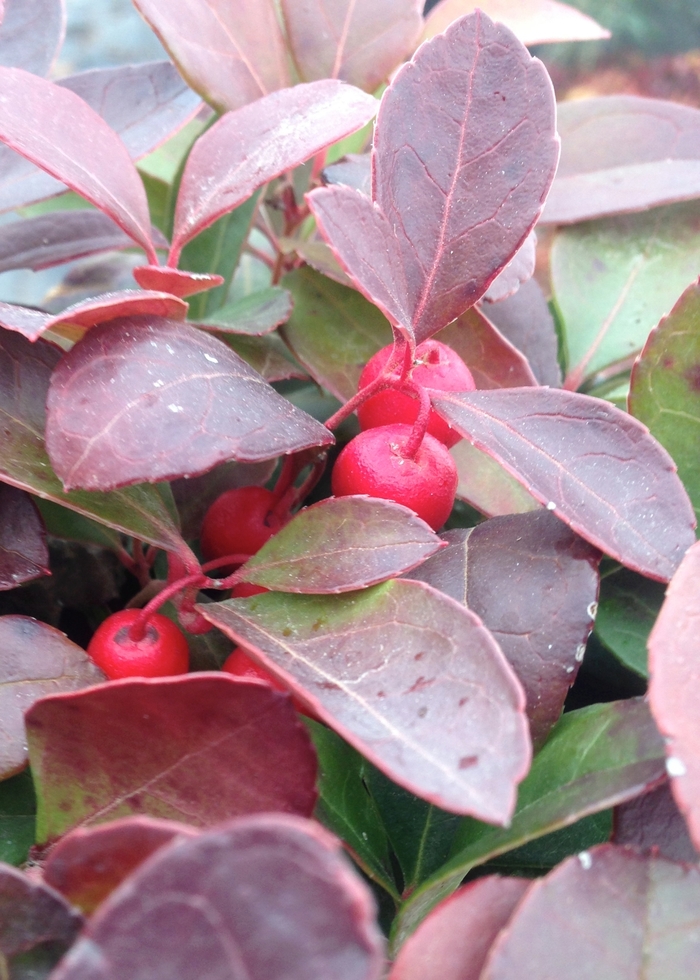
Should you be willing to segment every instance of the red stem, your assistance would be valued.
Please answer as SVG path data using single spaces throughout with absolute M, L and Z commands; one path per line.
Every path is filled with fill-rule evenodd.
M 417 395 L 420 401 L 420 406 L 418 415 L 408 439 L 404 446 L 400 450 L 400 455 L 407 459 L 414 459 L 422 443 L 426 433 L 429 421 L 431 409 L 431 400 L 426 388 L 413 382 L 406 382 L 402 387 L 407 393 Z
M 140 612 L 128 630 L 128 637 L 135 642 L 139 642 L 145 637 L 149 619 L 158 609 L 174 595 L 188 587 L 196 585 L 201 588 L 208 584 L 209 580 L 203 573 L 196 575 L 190 575 L 175 581 L 165 586 Z
M 333 415 L 326 421 L 325 426 L 330 430 L 335 429 L 361 405 L 367 400 L 378 392 L 391 387 L 399 387 L 403 382 L 409 370 L 413 357 L 412 345 L 402 335 L 394 340 L 394 348 L 382 372 L 372 382 L 361 389 Z M 401 367 L 399 376 L 394 373 L 400 363 Z

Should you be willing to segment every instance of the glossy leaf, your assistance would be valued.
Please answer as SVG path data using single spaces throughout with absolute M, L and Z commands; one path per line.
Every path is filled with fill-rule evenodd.
M 530 880 L 514 877 L 502 878 L 491 876 L 472 882 L 434 910 L 402 947 L 387 980 L 433 980 L 480 980 L 482 969 L 491 946 L 510 918 L 531 884 Z
M 601 583 L 601 591 L 595 627 L 596 634 L 605 646 L 627 667 L 644 678 L 648 677 L 647 658 L 647 641 L 662 604 L 665 590 L 662 584 L 645 579 L 625 568 L 612 575 L 606 576 Z
M 590 17 L 570 5 L 550 0 L 482 0 L 477 4 L 471 0 L 443 0 L 430 11 L 425 23 L 423 39 L 427 39 L 443 31 L 457 18 L 472 12 L 477 6 L 492 18 L 505 24 L 524 44 L 531 45 L 544 43 L 603 39 L 610 36 L 610 32 L 603 28 Z
M 78 486 L 85 489 L 112 489 L 130 483 L 196 475 L 227 459 L 253 462 L 333 441 L 328 430 L 283 399 L 221 341 L 188 325 L 158 317 L 114 320 L 92 329 L 60 362 L 53 374 L 47 402 L 46 446 L 55 468 L 67 489 Z
M 220 307 L 215 314 L 202 321 L 199 325 L 218 332 L 227 332 L 252 336 L 260 336 L 268 333 L 289 319 L 293 308 L 293 302 L 289 290 L 274 286 L 253 293 L 243 298 Z
M 195 273 L 154 265 L 135 267 L 133 274 L 136 281 L 144 289 L 162 290 L 182 298 L 191 296 L 221 285 L 224 280 L 222 276 L 199 273 Z
M 694 513 L 670 457 L 641 424 L 611 405 L 588 396 L 551 389 L 520 388 L 433 396 L 438 411 L 463 435 L 496 459 L 550 510 L 593 545 L 642 574 L 665 582 L 670 579 L 693 538 Z
M 575 679 L 594 620 L 598 590 L 598 553 L 547 511 L 491 519 L 472 529 L 455 529 L 442 535 L 448 545 L 409 574 L 413 578 L 429 583 L 474 611 L 492 633 L 523 686 L 534 745 L 541 744 L 560 715 L 569 689 Z
M 700 203 L 689 203 L 652 211 L 648 213 L 604 219 L 560 231 L 553 245 L 551 259 L 552 282 L 557 305 L 561 313 L 569 367 L 567 386 L 572 389 L 601 368 L 637 354 L 643 346 L 649 333 L 673 307 L 684 289 L 697 280 L 700 263 Z
M 542 216 L 542 221 L 560 224 L 588 220 L 606 215 L 643 210 L 664 204 L 700 197 L 700 109 L 674 102 L 628 95 L 613 96 L 567 101 L 558 106 L 558 129 L 563 143 L 560 165 Z
M 383 942 L 374 921 L 374 904 L 369 891 L 348 866 L 337 841 L 316 824 L 275 814 L 236 820 L 189 840 L 163 848 L 104 903 L 54 975 L 55 980 L 150 980 L 157 975 L 172 977 L 244 977 L 249 980 L 379 980 L 383 965 Z
M 30 496 L 22 491 L 5 484 L 0 484 L 0 591 L 11 589 L 41 576 L 51 574 L 48 567 L 49 557 L 46 541 L 46 531 L 41 517 Z
M 134 0 L 135 6 L 157 35 L 190 85 L 219 112 L 236 109 L 290 83 L 284 41 L 272 0 L 239 0 L 233 5 L 223 0 L 176 0 L 165 5 L 155 0 Z
M 183 245 L 225 213 L 229 212 L 248 198 L 257 188 L 308 159 L 325 147 L 360 128 L 376 114 L 378 104 L 374 98 L 353 87 L 334 80 L 327 79 L 284 89 L 223 116 L 197 140 L 188 158 L 182 178 L 176 208 L 172 247 L 168 263 L 175 266 Z
M 64 182 L 113 219 L 146 253 L 151 262 L 158 263 L 150 233 L 150 220 L 145 191 L 125 146 L 116 134 L 88 104 L 68 89 L 16 68 L 0 68 L 0 82 L 3 92 L 3 101 L 0 105 L 0 138 L 12 148 L 59 180 Z M 65 127 L 65 118 L 71 118 L 71 127 Z
M 5 778 L 23 769 L 27 762 L 27 748 L 23 713 L 36 701 L 47 694 L 75 690 L 104 681 L 104 675 L 87 656 L 84 650 L 72 642 L 62 633 L 52 627 L 26 616 L 0 616 L 0 730 L 2 736 L 0 756 L 0 778 Z
M 266 543 L 245 565 L 241 579 L 276 591 L 300 593 L 340 593 L 364 588 L 397 576 L 413 568 L 441 548 L 440 538 L 419 518 L 403 505 L 366 496 L 331 497 L 301 511 Z
M 395 781 L 445 809 L 473 813 L 494 822 L 507 821 L 514 799 L 514 789 L 529 765 L 529 746 L 521 691 L 495 642 L 473 614 L 422 583 L 397 580 L 366 590 L 341 596 L 293 596 L 274 593 L 198 607 L 204 616 L 237 641 L 293 690 L 298 699 Z
M 668 781 L 657 788 L 615 808 L 613 843 L 634 848 L 644 853 L 695 864 L 700 858 L 691 841 L 685 821 L 673 798 Z
M 666 742 L 668 755 L 667 766 L 675 799 L 685 817 L 695 845 L 700 849 L 700 757 L 697 749 L 700 736 L 700 720 L 693 695 L 695 690 L 695 663 L 698 647 L 697 619 L 700 614 L 700 543 L 696 543 L 687 552 L 667 591 L 666 598 L 648 641 L 650 682 L 649 697 L 652 711 Z
M 359 0 L 313 0 L 302 5 L 291 0 L 283 0 L 282 7 L 292 55 L 303 81 L 325 78 L 339 78 L 370 92 L 374 91 L 413 50 L 422 26 L 422 0 Z
M 41 699 L 26 715 L 30 759 L 38 796 L 37 841 L 48 842 L 77 826 L 88 826 L 124 816 L 144 814 L 206 827 L 232 816 L 275 809 L 309 816 L 315 803 L 315 756 L 307 733 L 297 720 L 289 697 L 260 682 L 236 679 L 225 673 L 201 673 L 169 678 L 117 680 L 82 692 Z
M 65 32 L 65 12 L 63 0 L 4 0 L 4 12 L 0 7 L 0 65 L 20 68 L 37 75 L 44 76 L 48 74 L 63 43 Z
M 145 860 L 162 847 L 175 839 L 181 840 L 198 835 L 198 831 L 186 824 L 140 816 L 123 818 L 109 823 L 87 828 L 79 827 L 61 838 L 50 851 L 43 867 L 43 882 L 61 893 L 72 905 L 89 916 L 107 896 Z
M 644 424 L 672 456 L 678 468 L 679 475 L 693 503 L 696 515 L 700 515 L 700 282 L 689 287 L 666 318 L 651 332 L 640 357 L 635 363 L 630 384 L 629 411 Z
M 694 979 L 700 966 L 696 927 L 700 906 L 700 869 L 678 865 L 660 858 L 644 858 L 609 844 L 573 857 L 530 887 L 507 927 L 496 940 L 481 980 L 540 980 L 545 975 L 567 977 L 582 975 L 572 964 L 584 964 L 588 975 L 614 980 L 638 980 L 646 976 L 665 976 L 680 980 Z M 575 915 L 566 914 L 567 909 L 575 909 Z
M 496 329 L 478 308 L 472 307 L 451 324 L 438 333 L 435 339 L 441 341 L 456 351 L 469 368 L 477 388 L 482 389 L 536 385 L 537 381 L 524 355 Z
M 495 828 L 470 820 L 465 820 L 453 848 L 453 857 L 409 898 L 395 924 L 395 945 L 399 945 L 440 900 L 453 892 L 471 869 L 491 858 L 611 806 L 633 798 L 659 782 L 664 776 L 664 745 L 646 705 L 639 699 L 590 706 L 564 714 L 555 727 L 545 745 L 535 758 L 531 770 L 519 790 L 517 807 L 509 828 Z
M 516 293 L 522 284 L 530 280 L 535 272 L 536 254 L 536 234 L 532 231 L 527 237 L 523 244 L 510 261 L 493 281 L 483 297 L 486 302 L 492 303 L 501 301 Z
M 487 517 L 493 517 L 528 512 L 540 509 L 541 505 L 517 480 L 489 455 L 470 443 L 465 439 L 461 439 L 450 451 L 457 467 L 458 475 L 457 498 L 464 501 Z

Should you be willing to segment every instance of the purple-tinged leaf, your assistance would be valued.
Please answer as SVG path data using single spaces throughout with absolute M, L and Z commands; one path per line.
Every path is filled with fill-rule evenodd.
M 198 607 L 203 615 L 235 640 L 246 646 L 252 656 L 284 682 L 301 702 L 400 785 L 443 808 L 496 823 L 506 823 L 513 809 L 516 785 L 528 769 L 530 754 L 522 691 L 493 638 L 473 613 L 423 583 L 396 580 L 345 596 L 295 596 L 272 593 Z
M 541 980 L 545 977 L 595 977 L 607 980 L 639 980 L 644 977 L 671 977 L 675 980 L 695 980 L 700 969 L 697 923 L 700 912 L 700 868 L 673 863 L 661 858 L 646 858 L 607 843 L 568 859 L 544 878 L 533 883 L 508 924 L 496 941 L 479 980 Z
M 671 582 L 659 615 L 648 641 L 650 682 L 649 697 L 652 712 L 667 745 L 667 767 L 674 797 L 687 822 L 695 846 L 700 850 L 700 755 L 697 748 L 700 743 L 700 718 L 695 697 L 698 644 L 697 624 L 700 613 L 700 541 L 689 549 Z
M 4 14 L 0 7 L 0 65 L 19 68 L 40 76 L 47 76 L 63 43 L 65 32 L 65 10 L 63 0 L 5 0 Z
M 387 980 L 480 980 L 481 972 L 490 948 L 500 932 L 507 924 L 515 908 L 531 885 L 531 881 L 523 878 L 490 876 L 473 882 L 460 890 L 431 913 L 402 947 Z
M 674 102 L 629 95 L 617 95 L 565 102 L 558 107 L 558 128 L 563 143 L 560 165 L 542 216 L 542 221 L 559 224 L 576 222 L 607 215 L 644 210 L 660 205 L 700 197 L 700 109 Z
M 172 247 L 168 263 L 175 266 L 183 246 L 222 215 L 232 210 L 249 197 L 257 188 L 308 159 L 325 147 L 360 128 L 376 115 L 378 101 L 358 89 L 338 81 L 327 79 L 284 89 L 223 116 L 197 140 L 188 158 L 178 193 Z
M 518 389 L 432 395 L 436 409 L 465 437 L 492 456 L 550 510 L 593 545 L 642 574 L 661 581 L 669 581 L 694 537 L 695 516 L 672 459 L 642 424 L 610 404 L 585 395 L 553 389 Z
M 215 314 L 201 321 L 198 325 L 214 332 L 240 334 L 250 336 L 261 336 L 271 332 L 289 319 L 293 309 L 293 299 L 289 290 L 273 286 L 250 294 L 244 298 L 220 307 Z
M 3 862 L 0 866 L 0 954 L 6 976 L 19 979 L 32 977 L 42 978 L 47 975 L 48 959 L 51 967 L 72 944 L 83 923 L 83 917 L 65 901 L 59 893 Z M 12 962 L 15 957 L 21 958 L 16 973 Z M 37 954 L 36 961 L 33 955 L 35 950 Z
M 41 576 L 51 574 L 48 566 L 49 558 L 44 523 L 31 497 L 23 491 L 3 483 L 0 487 L 0 591 L 11 589 Z
M 664 782 L 661 786 L 615 808 L 614 819 L 613 843 L 634 848 L 647 854 L 662 856 L 671 860 L 692 863 L 697 863 L 700 858 L 691 841 L 686 823 L 673 798 L 668 782 Z
M 162 290 L 182 298 L 197 294 L 221 285 L 225 281 L 222 276 L 214 274 L 196 273 L 154 265 L 135 267 L 132 274 L 137 283 L 144 289 Z
M 471 609 L 491 632 L 524 688 L 533 744 L 541 745 L 560 715 L 569 689 L 575 680 L 594 621 L 599 582 L 598 569 L 600 554 L 547 511 L 493 518 L 472 529 L 455 529 L 442 536 L 448 545 L 409 575 L 434 586 Z
M 59 892 L 73 905 L 89 916 L 113 890 L 147 858 L 161 847 L 177 838 L 181 840 L 197 835 L 199 831 L 186 824 L 143 816 L 121 818 L 109 823 L 87 828 L 79 827 L 63 837 L 50 850 L 43 867 L 43 882 Z
M 550 0 L 479 0 L 478 4 L 472 0 L 442 0 L 431 11 L 426 19 L 422 39 L 428 39 L 443 31 L 456 19 L 473 11 L 477 6 L 493 19 L 508 26 L 523 44 L 529 45 L 567 41 L 598 40 L 610 37 L 610 33 L 590 17 L 570 5 Z
M 330 247 L 323 241 L 316 239 L 303 242 L 295 242 L 295 252 L 312 268 L 323 275 L 341 284 L 352 288 L 356 291 L 354 282 L 342 269 Z
M 338 841 L 315 823 L 275 814 L 240 819 L 160 850 L 105 902 L 92 918 L 86 930 L 52 976 L 52 980 L 149 980 L 159 976 L 180 980 L 193 977 L 244 980 L 379 980 L 383 970 L 383 941 L 375 921 L 375 908 L 371 893 L 348 864 Z
M 413 50 L 421 32 L 423 0 L 314 0 L 301 4 L 292 0 L 281 0 L 292 55 L 303 81 L 325 78 L 339 78 L 370 92 L 374 91 Z
M 251 463 L 334 441 L 331 434 L 320 424 L 280 396 L 225 344 L 195 327 L 158 317 L 118 319 L 94 328 L 62 358 L 52 377 L 47 403 L 46 446 L 55 469 L 67 489 L 76 487 L 105 490 L 138 482 L 151 482 L 200 473 L 229 458 Z
M 171 0 L 165 5 L 157 0 L 134 0 L 135 6 L 157 35 L 189 84 L 219 112 L 237 109 L 290 84 L 285 43 L 274 2 L 270 0 L 238 0 L 233 4 L 224 0 Z
M 503 301 L 479 307 L 481 311 L 514 346 L 524 354 L 539 383 L 552 387 L 559 387 L 561 383 L 561 371 L 558 361 L 558 342 L 555 324 L 542 290 L 534 278 L 522 284 L 517 292 Z
M 181 521 L 183 537 L 188 540 L 199 537 L 202 521 L 207 510 L 218 496 L 230 489 L 253 485 L 264 485 L 273 474 L 275 467 L 275 460 L 251 464 L 230 462 L 214 468 L 197 477 L 172 481 L 171 488 Z
M 331 497 L 301 511 L 266 543 L 244 566 L 242 580 L 281 592 L 331 594 L 361 589 L 397 576 L 414 568 L 442 547 L 440 540 L 427 524 L 402 505 L 366 496 L 350 496 L 339 498 Z
M 472 307 L 435 337 L 456 351 L 471 371 L 477 389 L 530 386 L 537 386 L 537 381 L 524 355 L 494 327 L 481 310 Z
M 339 184 L 348 186 L 364 193 L 367 197 L 371 196 L 371 152 L 360 154 L 348 154 L 340 160 L 323 169 L 321 176 L 322 183 L 326 186 Z
M 466 502 L 486 517 L 493 517 L 528 512 L 540 509 L 541 505 L 517 480 L 489 455 L 462 438 L 450 451 L 458 470 L 458 481 L 457 498 Z
M 233 816 L 262 811 L 283 811 L 310 816 L 315 803 L 316 756 L 305 728 L 297 719 L 289 697 L 258 681 L 241 680 L 225 673 L 202 673 L 169 678 L 116 680 L 75 694 L 50 696 L 36 703 L 26 715 L 30 760 L 38 797 L 37 840 L 42 843 L 55 839 L 74 827 L 94 825 L 122 816 L 142 814 L 183 821 L 196 826 L 209 826 Z
M 4 779 L 23 769 L 27 763 L 27 747 L 23 713 L 36 701 L 48 694 L 78 689 L 104 681 L 104 675 L 87 656 L 85 652 L 59 631 L 30 617 L 15 615 L 0 616 L 0 778 Z
M 493 281 L 482 298 L 489 303 L 498 302 L 515 294 L 523 283 L 531 279 L 535 271 L 536 253 L 536 234 L 532 231 L 525 240 L 523 244 L 511 260 Z
M 143 185 L 124 145 L 117 135 L 89 105 L 69 90 L 19 69 L 0 68 L 0 85 L 4 94 L 0 106 L 0 139 L 22 155 L 76 191 L 109 216 L 146 251 L 149 261 L 158 263 L 151 237 L 148 205 Z M 71 120 L 69 128 L 64 124 L 67 118 Z

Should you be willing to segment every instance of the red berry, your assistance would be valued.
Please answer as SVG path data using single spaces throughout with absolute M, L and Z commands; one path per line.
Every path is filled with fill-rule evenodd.
M 255 679 L 264 681 L 275 690 L 288 693 L 288 689 L 275 677 L 249 657 L 241 647 L 235 647 L 222 666 L 222 670 L 238 677 Z M 292 703 L 296 711 L 314 720 L 319 720 L 315 714 L 299 703 L 296 698 L 292 696 Z
M 270 513 L 276 502 L 273 492 L 261 486 L 247 486 L 226 491 L 209 508 L 204 519 L 200 535 L 200 543 L 203 555 L 207 561 L 233 554 L 254 555 L 282 525 L 282 521 Z M 227 569 L 220 569 L 224 574 Z
M 367 429 L 348 443 L 337 458 L 332 475 L 332 491 L 337 496 L 364 494 L 394 501 L 410 508 L 436 531 L 443 525 L 450 513 L 455 500 L 458 478 L 455 464 L 445 446 L 438 440 L 427 434 L 413 459 L 402 456 L 400 451 L 413 431 L 410 425 L 396 424 Z
M 142 610 L 137 609 L 125 609 L 110 616 L 98 627 L 88 646 L 87 653 L 111 680 L 129 677 L 161 677 L 187 673 L 189 665 L 189 648 L 185 636 L 175 623 L 157 612 L 149 617 L 144 637 L 134 641 L 129 635 L 129 629 Z
M 430 339 L 417 346 L 414 364 L 407 378 L 420 385 L 445 391 L 470 391 L 475 389 L 473 377 L 467 366 L 457 354 L 444 343 Z M 358 408 L 357 413 L 362 430 L 395 423 L 414 424 L 419 410 L 419 400 L 395 389 L 385 389 L 370 398 Z M 433 409 L 429 417 L 428 432 L 449 448 L 460 440 L 460 435 Z M 360 389 L 367 386 L 382 372 L 393 350 L 392 344 L 377 352 L 367 363 L 360 377 L 359 385 Z

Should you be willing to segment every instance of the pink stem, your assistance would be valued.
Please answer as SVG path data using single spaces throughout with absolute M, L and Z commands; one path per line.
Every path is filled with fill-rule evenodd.
M 419 412 L 407 442 L 400 450 L 400 455 L 407 459 L 414 459 L 422 443 L 426 433 L 432 408 L 430 397 L 426 388 L 411 382 L 407 382 L 402 387 L 407 393 L 417 395 L 420 401 Z
M 167 585 L 141 610 L 129 629 L 128 636 L 133 642 L 139 642 L 145 637 L 149 618 L 166 602 L 173 596 L 189 586 L 197 585 L 202 588 L 209 582 L 208 578 L 203 573 L 196 575 L 190 575 L 175 581 Z

